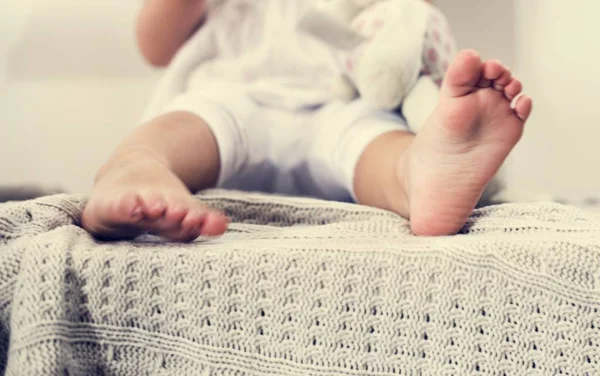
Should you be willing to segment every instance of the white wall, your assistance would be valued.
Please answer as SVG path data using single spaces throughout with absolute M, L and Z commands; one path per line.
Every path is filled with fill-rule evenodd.
M 95 169 L 118 140 L 138 118 L 157 80 L 157 73 L 145 66 L 136 52 L 133 37 L 133 20 L 140 1 L 102 0 L 7 0 L 0 17 L 0 183 L 41 182 L 47 185 L 58 185 L 73 191 L 89 191 Z M 524 138 L 507 164 L 506 174 L 515 187 L 577 197 L 600 193 L 600 177 L 598 170 L 600 127 L 596 126 L 596 87 L 600 87 L 600 77 L 593 75 L 595 62 L 600 61 L 600 45 L 593 37 L 600 34 L 600 2 L 582 1 L 568 3 L 562 0 L 436 0 L 453 23 L 461 46 L 477 48 L 484 57 L 495 57 L 511 67 L 524 81 L 527 92 L 535 97 L 535 109 Z
M 518 1 L 516 25 L 519 37 L 516 41 L 516 64 L 520 73 L 527 82 L 528 91 L 536 97 L 536 111 L 528 133 L 511 161 L 511 173 L 520 184 L 540 190 L 547 189 L 576 196 L 593 195 L 600 196 L 600 133 L 599 98 L 600 76 L 595 66 L 600 60 L 600 44 L 597 39 L 600 34 L 600 2 L 594 1 L 567 2 L 558 0 Z
M 133 20 L 140 2 L 113 0 L 24 0 L 8 0 L 8 13 L 4 5 L 0 18 L 0 184 L 42 183 L 46 186 L 59 187 L 75 192 L 89 192 L 95 171 L 128 128 L 136 124 L 159 76 L 143 63 L 136 50 L 133 37 Z
M 576 198 L 594 195 L 600 197 L 600 146 L 600 129 L 598 117 L 599 104 L 597 90 L 600 85 L 600 75 L 596 75 L 595 64 L 600 61 L 600 44 L 597 39 L 600 34 L 600 2 L 594 1 L 567 2 L 563 0 L 436 0 L 452 20 L 462 47 L 473 47 L 481 51 L 482 55 L 487 58 L 495 57 L 511 67 L 524 83 L 526 92 L 534 97 L 534 112 L 528 124 L 524 137 L 511 156 L 505 167 L 506 176 L 515 188 L 536 192 L 546 192 Z

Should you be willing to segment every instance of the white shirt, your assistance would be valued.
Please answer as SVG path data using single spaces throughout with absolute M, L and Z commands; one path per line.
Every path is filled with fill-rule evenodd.
M 322 104 L 332 98 L 330 87 L 333 78 L 340 73 L 334 51 L 322 42 L 298 29 L 299 22 L 306 12 L 315 4 L 315 0 L 215 0 L 210 5 L 206 23 L 198 32 L 212 32 L 214 56 L 201 62 L 190 75 L 187 83 L 188 89 L 192 89 L 198 84 L 200 88 L 206 80 L 230 80 L 243 83 L 250 96 L 259 103 L 271 106 L 292 109 L 304 108 Z

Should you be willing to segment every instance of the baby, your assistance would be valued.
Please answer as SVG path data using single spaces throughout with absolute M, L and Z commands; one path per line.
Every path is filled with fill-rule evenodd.
M 532 109 L 532 99 L 521 93 L 522 85 L 505 66 L 494 60 L 483 61 L 474 51 L 461 51 L 448 68 L 440 90 L 437 106 L 415 136 L 401 116 L 375 109 L 360 99 L 345 102 L 331 98 L 328 83 L 340 72 L 334 54 L 326 45 L 296 28 L 302 16 L 316 0 L 147 0 L 138 18 L 137 37 L 140 50 L 147 61 L 156 66 L 168 66 L 192 34 L 202 37 L 203 58 L 187 78 L 185 90 L 169 102 L 153 119 L 138 127 L 123 140 L 97 174 L 93 191 L 82 217 L 83 226 L 95 236 L 110 239 L 132 238 L 149 231 L 174 241 L 190 241 L 200 236 L 218 236 L 226 231 L 228 220 L 224 214 L 202 205 L 191 193 L 202 189 L 218 187 L 310 196 L 331 200 L 347 200 L 392 211 L 410 220 L 411 229 L 416 235 L 435 236 L 454 234 L 463 226 L 486 186 L 520 138 L 526 121 Z

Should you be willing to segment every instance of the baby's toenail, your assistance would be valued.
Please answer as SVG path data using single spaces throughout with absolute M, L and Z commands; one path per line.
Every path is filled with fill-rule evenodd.
M 523 93 L 521 93 L 516 96 L 513 99 L 510 106 L 513 110 L 517 108 L 518 102 L 526 95 Z
M 137 216 L 141 215 L 142 212 L 140 208 L 138 207 L 137 207 L 132 211 L 131 215 L 134 217 L 138 217 Z

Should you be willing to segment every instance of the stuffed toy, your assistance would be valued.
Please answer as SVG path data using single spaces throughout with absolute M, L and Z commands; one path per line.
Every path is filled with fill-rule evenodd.
M 423 0 L 323 0 L 301 20 L 300 28 L 327 43 L 336 51 L 343 74 L 333 86 L 337 96 L 348 101 L 359 96 L 379 109 L 399 111 L 415 132 L 423 124 L 435 106 L 443 77 L 455 53 L 455 43 L 446 19 L 438 9 Z

